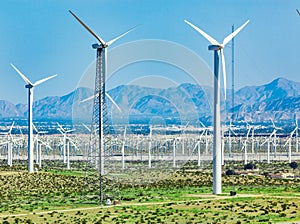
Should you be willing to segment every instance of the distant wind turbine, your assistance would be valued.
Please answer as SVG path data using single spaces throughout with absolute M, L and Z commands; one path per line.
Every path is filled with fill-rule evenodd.
M 226 78 L 225 57 L 223 51 L 223 49 L 227 43 L 239 33 L 249 22 L 248 20 L 241 26 L 236 30 L 225 37 L 222 43 L 217 42 L 217 41 L 206 33 L 190 22 L 184 19 L 185 22 L 207 39 L 212 45 L 207 48 L 214 51 L 214 73 L 215 77 L 214 82 L 214 137 L 213 160 L 213 194 L 222 194 L 222 182 L 221 178 L 222 172 L 221 144 L 220 111 L 220 90 L 219 67 L 219 56 L 218 52 L 220 51 L 222 62 L 223 75 L 224 93 L 226 100 Z
M 286 147 L 287 144 L 289 144 L 288 153 L 288 159 L 289 161 L 287 162 L 291 163 L 292 159 L 291 144 L 294 133 L 297 131 L 298 127 L 296 126 L 290 134 L 288 139 L 284 145 L 283 147 Z
M 58 75 L 56 75 L 50 76 L 46 78 L 40 80 L 33 83 L 18 69 L 12 64 L 11 65 L 13 68 L 20 76 L 26 83 L 25 88 L 29 89 L 28 90 L 28 172 L 30 173 L 34 172 L 34 168 L 33 159 L 34 161 L 33 154 L 33 130 L 32 113 L 33 103 L 34 87 L 35 87 L 50 79 L 51 79 Z
M 60 125 L 57 121 L 58 129 L 57 129 L 63 136 L 63 162 L 68 165 L 67 162 L 66 154 L 67 152 L 66 153 L 67 143 L 67 134 L 71 132 L 75 131 L 75 129 L 67 130 L 62 127 L 62 125 Z

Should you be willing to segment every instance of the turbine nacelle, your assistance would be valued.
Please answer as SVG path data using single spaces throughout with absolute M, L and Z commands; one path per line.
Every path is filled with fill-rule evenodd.
M 208 48 L 208 50 L 217 51 L 221 50 L 222 48 L 223 50 L 223 46 L 219 45 L 209 45 Z
M 29 88 L 28 89 L 35 87 L 34 86 L 30 84 L 26 84 L 25 87 L 25 88 Z
M 93 44 L 92 43 L 92 48 L 95 49 L 102 49 L 107 47 L 106 43 L 105 45 L 104 45 L 97 43 Z

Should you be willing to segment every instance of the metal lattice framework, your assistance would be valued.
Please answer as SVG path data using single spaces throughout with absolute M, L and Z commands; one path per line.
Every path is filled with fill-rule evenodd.
M 105 174 L 104 167 L 104 160 L 106 156 L 105 154 L 105 150 L 108 140 L 106 138 L 109 131 L 109 122 L 106 103 L 105 80 L 106 76 L 107 48 L 116 41 L 124 36 L 130 32 L 133 28 L 111 40 L 106 42 L 99 36 L 94 32 L 78 17 L 71 11 L 69 11 L 72 15 L 93 37 L 97 39 L 98 43 L 92 45 L 93 48 L 97 50 L 96 67 L 95 87 L 94 94 L 94 98 L 93 113 L 90 143 L 90 148 L 88 156 L 87 169 L 85 170 L 89 171 L 94 165 L 98 171 L 99 176 L 100 192 L 100 203 L 103 204 L 103 175 Z M 112 104 L 117 105 L 110 96 L 109 98 L 114 103 Z M 88 180 L 88 172 L 86 172 L 86 180 Z M 106 154 L 109 155 L 108 151 Z
M 104 54 L 105 49 L 101 46 L 102 47 L 97 48 L 96 70 L 94 96 L 92 126 L 90 140 L 90 148 L 87 161 L 86 172 L 86 181 L 90 180 L 90 171 L 96 169 L 98 174 L 99 186 L 99 194 L 100 203 L 103 204 L 103 194 L 104 196 L 103 187 L 103 177 L 105 173 L 104 167 L 104 163 L 106 155 L 105 150 L 108 140 L 107 135 L 109 132 L 109 121 L 108 117 L 105 93 L 105 67 L 103 58 L 105 57 Z

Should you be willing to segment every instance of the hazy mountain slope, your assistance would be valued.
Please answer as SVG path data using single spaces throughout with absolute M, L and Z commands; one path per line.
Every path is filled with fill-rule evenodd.
M 213 92 L 211 87 L 201 87 L 194 84 L 185 83 L 178 86 L 171 87 L 166 89 L 152 88 L 133 85 L 122 85 L 108 91 L 108 93 L 120 107 L 123 112 L 119 112 L 107 98 L 107 104 L 108 112 L 113 118 L 134 116 L 139 117 L 146 117 L 159 116 L 165 118 L 172 118 L 177 117 L 181 120 L 198 120 L 199 118 L 212 121 L 212 114 Z M 278 78 L 267 84 L 259 86 L 251 86 L 245 87 L 235 92 L 235 99 L 234 114 L 236 119 L 242 120 L 246 119 L 256 121 L 269 120 L 270 118 L 277 119 L 293 119 L 295 113 L 300 114 L 300 83 L 291 81 L 283 78 Z M 80 88 L 64 96 L 50 96 L 34 102 L 33 114 L 35 119 L 91 119 L 93 108 L 93 100 L 83 102 L 81 101 L 93 95 L 93 90 L 85 88 Z M 8 101 L 0 100 L 0 116 L 4 118 L 11 117 L 18 117 L 22 118 L 27 117 L 27 104 L 22 104 L 14 105 Z M 226 107 L 221 103 L 223 114 L 227 114 L 228 119 L 231 115 L 231 95 L 229 90 L 227 96 Z

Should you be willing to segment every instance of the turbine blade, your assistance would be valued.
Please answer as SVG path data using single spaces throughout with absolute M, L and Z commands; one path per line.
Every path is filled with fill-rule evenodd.
M 102 39 L 94 32 L 81 20 L 70 10 L 69 11 L 72 15 L 84 28 L 98 40 L 103 46 L 105 45 L 105 41 Z
M 290 137 L 292 137 L 293 136 L 295 132 L 298 128 L 297 127 L 291 132 Z
M 248 130 L 246 138 L 247 140 L 248 138 L 251 130 L 251 126 Z
M 57 124 L 59 128 L 59 130 L 65 132 L 64 128 L 57 122 Z
M 55 75 L 48 77 L 40 80 L 34 83 L 33 86 L 35 86 L 39 85 L 44 82 L 57 76 L 58 75 Z
M 82 103 L 88 101 L 94 98 L 94 95 L 91 96 L 79 102 Z
M 91 96 L 85 99 L 80 101 L 80 103 L 82 103 L 90 100 L 94 98 L 94 97 L 99 95 L 99 93 L 96 94 Z
M 0 145 L 8 144 L 10 142 L 8 141 L 4 142 L 1 142 Z
M 232 33 L 227 36 L 223 41 L 223 44 L 222 45 L 224 46 L 241 31 L 250 21 L 251 20 L 247 20 L 245 23 Z
M 137 27 L 138 26 L 136 26 L 132 28 L 122 34 L 115 38 L 107 42 L 106 45 L 109 46 L 119 39 L 126 35 Z
M 270 119 L 272 123 L 272 127 L 273 126 L 275 130 L 276 128 L 275 124 L 272 118 L 270 118 Z
M 230 128 L 231 131 L 236 137 L 237 135 L 232 128 Z
M 83 123 L 82 124 L 90 133 L 91 131 L 91 130 L 88 126 Z
M 14 123 L 14 120 L 10 128 L 8 133 L 11 134 L 12 129 L 13 129 L 15 121 Z
M 223 49 L 220 50 L 221 54 L 222 68 L 223 75 L 223 79 L 224 91 L 224 97 L 226 101 L 226 91 L 227 85 L 226 80 L 227 82 L 226 71 L 225 57 L 224 54 Z
M 108 93 L 105 93 L 106 96 L 113 104 L 119 111 L 120 112 L 122 112 L 121 108 L 120 108 L 117 104 Z
M 219 46 L 221 45 L 220 43 L 216 41 L 216 40 L 206 33 L 193 24 L 186 20 L 184 20 L 184 22 L 191 26 L 193 28 L 208 40 L 211 44 Z
M 297 12 L 300 17 L 300 13 L 298 9 L 296 9 Z
M 277 130 L 275 129 L 274 129 L 270 136 L 270 138 L 274 135 L 275 135 Z
M 199 122 L 202 126 L 203 127 L 205 128 L 205 126 L 200 120 Z
M 39 133 L 35 125 L 33 123 L 33 127 L 37 134 Z
M 77 145 L 69 138 L 67 136 L 67 138 L 72 145 L 77 149 L 78 149 Z
M 56 129 L 62 134 L 64 134 L 64 133 L 60 128 Z
M 11 65 L 14 69 L 21 77 L 26 83 L 33 86 L 33 85 L 29 79 L 18 69 L 12 64 Z

